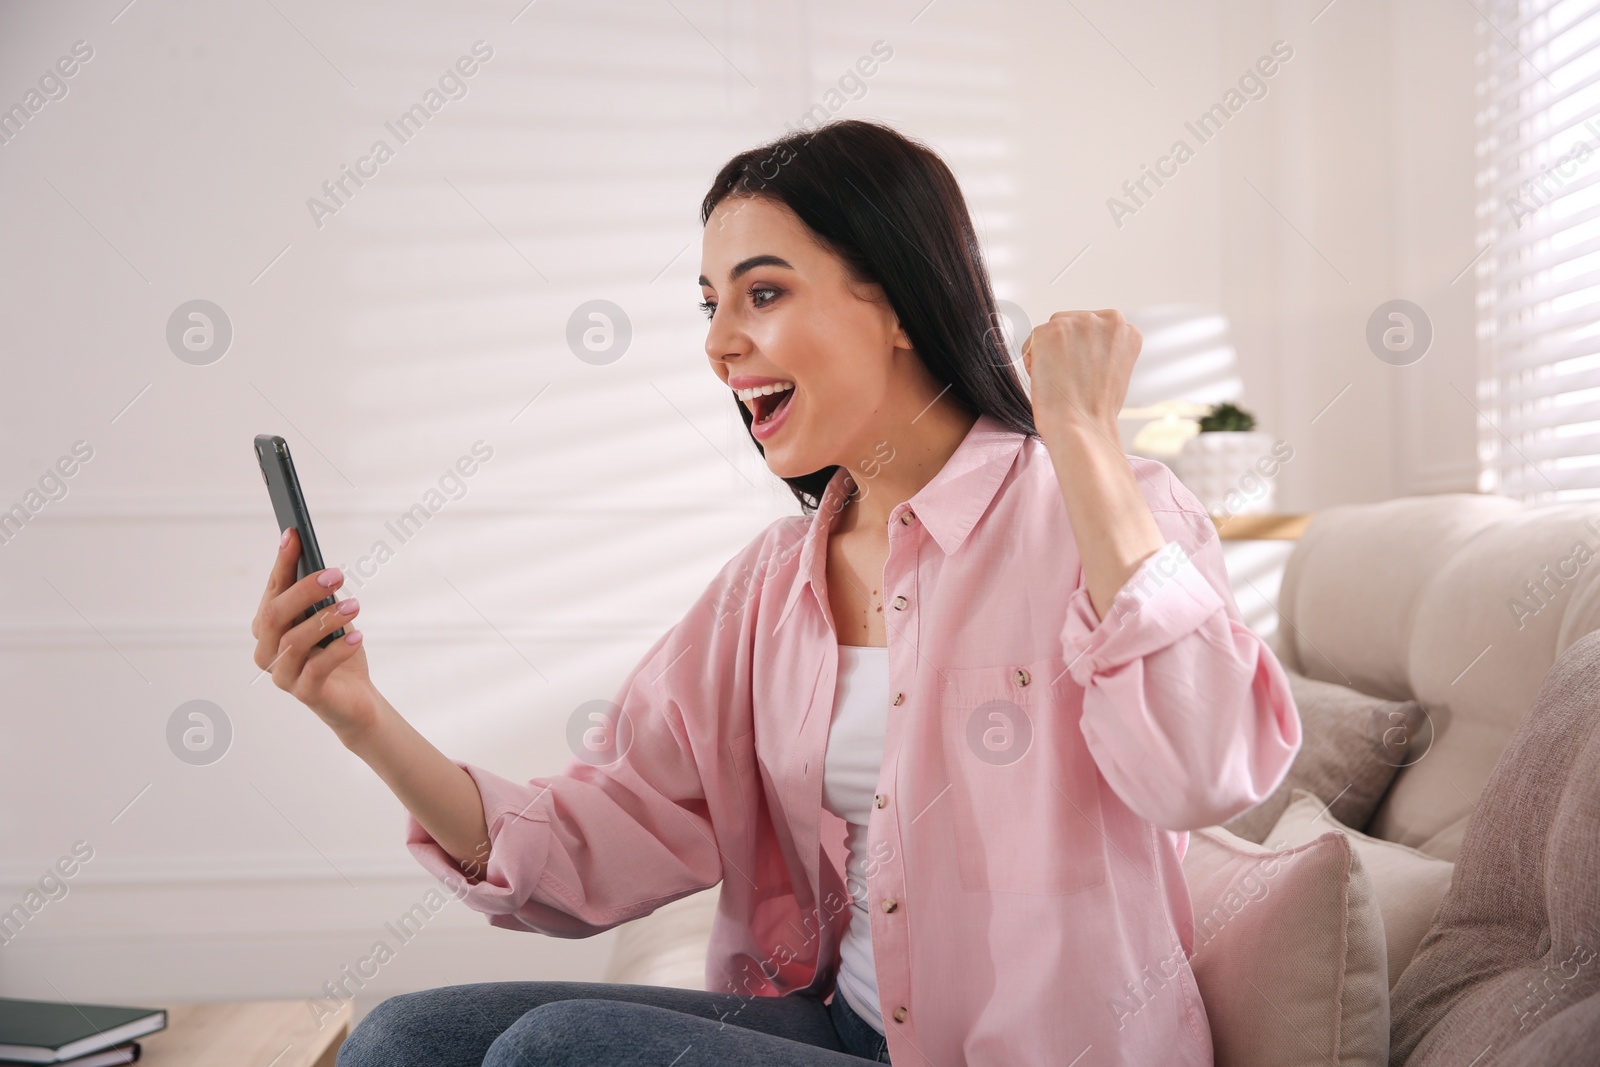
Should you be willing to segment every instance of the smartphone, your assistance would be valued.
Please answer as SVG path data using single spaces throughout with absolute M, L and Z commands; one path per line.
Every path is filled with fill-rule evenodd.
M 287 443 L 280 435 L 257 435 L 254 440 L 262 478 L 268 489 L 280 533 L 292 527 L 298 530 L 300 545 L 296 577 L 300 579 L 325 568 Z M 332 595 L 307 608 L 304 618 L 308 619 L 324 608 L 337 602 Z M 321 649 L 346 632 L 342 627 L 316 642 Z

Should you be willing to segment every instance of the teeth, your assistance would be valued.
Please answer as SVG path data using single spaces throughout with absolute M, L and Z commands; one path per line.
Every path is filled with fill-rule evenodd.
M 748 404 L 757 396 L 763 396 L 794 389 L 794 382 L 781 382 L 748 389 L 735 390 L 738 399 Z

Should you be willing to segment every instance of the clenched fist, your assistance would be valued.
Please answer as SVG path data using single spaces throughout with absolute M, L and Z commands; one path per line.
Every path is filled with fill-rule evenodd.
M 1055 430 L 1074 425 L 1089 425 L 1104 430 L 1116 441 L 1118 413 L 1124 404 L 1133 367 L 1142 347 L 1142 334 L 1116 309 L 1058 312 L 1034 329 L 1022 345 L 1022 357 L 1030 378 L 1035 424 L 1047 442 Z

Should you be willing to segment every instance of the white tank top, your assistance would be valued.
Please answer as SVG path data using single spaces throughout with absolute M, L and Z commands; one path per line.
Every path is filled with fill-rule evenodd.
M 838 988 L 853 1010 L 882 1034 L 884 1029 L 873 959 L 866 876 L 867 824 L 872 811 L 882 762 L 889 701 L 887 647 L 840 645 L 837 689 L 825 760 L 823 802 L 826 809 L 847 821 L 847 889 L 852 898 L 852 914 L 842 944 Z

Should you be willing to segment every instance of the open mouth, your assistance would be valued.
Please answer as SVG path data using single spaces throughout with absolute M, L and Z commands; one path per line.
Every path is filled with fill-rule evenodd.
M 794 391 L 794 382 L 770 384 L 752 389 L 738 390 L 737 394 L 740 400 L 745 403 L 752 413 L 754 423 L 759 424 L 769 422 L 783 408 L 790 402 Z

